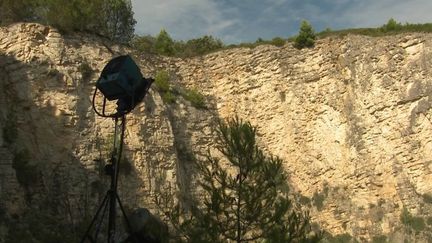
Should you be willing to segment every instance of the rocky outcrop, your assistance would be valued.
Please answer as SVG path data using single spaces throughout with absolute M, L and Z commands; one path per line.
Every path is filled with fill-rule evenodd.
M 252 49 L 248 48 L 228 50 L 189 60 L 173 60 L 183 85 L 197 87 L 210 97 L 216 106 L 217 113 L 222 117 L 229 117 L 236 114 L 257 126 L 262 145 L 271 153 L 284 159 L 293 184 L 301 194 L 311 200 L 314 209 L 313 218 L 334 234 L 348 233 L 366 239 L 379 234 L 389 235 L 402 230 L 400 216 L 402 208 L 407 208 L 412 214 L 423 216 L 425 221 L 432 211 L 432 205 L 423 198 L 432 192 L 431 154 L 432 138 L 431 108 L 432 94 L 432 43 L 429 34 L 407 34 L 378 38 L 350 35 L 342 38 L 327 38 L 319 41 L 313 49 L 297 50 L 288 44 L 281 48 L 265 45 Z
M 121 179 L 121 195 L 131 207 L 139 206 L 159 210 L 153 200 L 158 193 L 179 191 L 186 195 L 194 190 L 191 156 L 202 157 L 212 148 L 213 128 L 217 117 L 227 118 L 236 115 L 257 125 L 261 144 L 266 151 L 286 160 L 285 166 L 300 201 L 311 210 L 312 218 L 333 235 L 347 233 L 361 240 L 367 240 L 380 235 L 388 235 L 393 242 L 412 240 L 407 233 L 410 226 L 401 224 L 400 215 L 404 208 L 425 222 L 431 221 L 432 203 L 426 199 L 432 192 L 432 175 L 431 72 L 432 44 L 430 34 L 406 34 L 379 38 L 352 36 L 319 40 L 313 49 L 296 50 L 289 43 L 282 47 L 263 45 L 252 49 L 244 48 L 230 49 L 191 59 L 166 58 L 147 56 L 135 57 L 147 77 L 162 69 L 169 70 L 175 86 L 199 89 L 206 97 L 207 110 L 198 110 L 179 96 L 173 105 L 165 104 L 157 91 L 151 90 L 144 103 L 129 116 L 126 134 L 126 153 L 133 166 L 131 173 Z M 0 29 L 0 126 L 11 128 L 10 121 L 17 134 L 12 141 L 1 131 L 0 145 L 4 154 L 12 154 L 1 166 L 8 166 L 8 178 L 13 178 L 11 167 L 13 157 L 22 149 L 28 150 L 32 156 L 30 163 L 37 164 L 47 178 L 59 175 L 69 197 L 78 204 L 81 195 L 103 180 L 98 173 L 98 158 L 107 156 L 106 145 L 114 122 L 94 116 L 91 106 L 92 91 L 97 76 L 108 60 L 119 54 L 131 53 L 128 49 L 92 36 L 82 35 L 61 36 L 55 29 L 35 24 L 17 24 Z M 45 178 L 39 188 L 50 188 L 59 183 Z M 425 229 L 417 234 L 424 238 L 432 226 L 426 224 Z M 2 198 L 2 203 L 9 211 L 13 203 Z M 11 188 L 17 188 L 17 183 L 2 176 L 2 181 L 11 181 Z M 8 193 L 2 183 L 0 195 Z

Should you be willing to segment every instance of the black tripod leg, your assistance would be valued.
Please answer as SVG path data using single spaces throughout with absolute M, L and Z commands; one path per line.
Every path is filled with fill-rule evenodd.
M 99 223 L 97 226 L 95 233 L 95 239 L 96 239 L 95 243 L 96 243 L 102 224 L 103 220 L 104 220 L 105 216 L 109 203 L 109 201 L 110 197 L 109 196 L 105 204 L 104 208 L 102 212 L 103 212 Z M 107 196 L 109 193 L 108 191 Z
M 105 207 L 104 205 L 108 202 L 107 200 L 109 195 L 107 193 L 104 198 L 97 211 L 92 220 L 83 237 L 81 241 L 81 243 L 84 243 L 85 239 L 89 237 L 89 233 L 92 227 L 97 219 L 99 214 L 103 207 L 104 209 Z M 90 238 L 93 243 L 94 241 Z
M 120 208 L 122 212 L 127 225 L 128 231 L 131 232 L 132 228 L 131 230 L 131 226 L 127 216 L 124 209 L 120 199 L 117 193 L 116 194 L 116 198 L 119 204 Z

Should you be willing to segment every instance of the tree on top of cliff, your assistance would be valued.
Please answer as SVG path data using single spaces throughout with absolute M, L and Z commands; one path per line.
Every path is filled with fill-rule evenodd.
M 129 41 L 133 36 L 136 22 L 133 16 L 132 6 L 130 0 L 72 0 L 68 1 L 56 0 L 2 0 L 0 3 L 0 24 L 4 25 L 16 22 L 39 22 L 43 24 L 51 25 L 65 32 L 74 31 L 86 31 L 105 36 L 114 41 L 125 43 Z
M 315 43 L 316 36 L 314 31 L 311 25 L 308 21 L 304 20 L 303 20 L 301 24 L 298 36 L 295 38 L 294 42 L 294 46 L 299 49 L 301 49 L 305 47 L 313 47 Z
M 175 51 L 174 46 L 174 42 L 166 30 L 162 29 L 156 38 L 155 44 L 155 48 L 157 52 L 158 53 L 164 55 L 170 56 L 174 55 Z
M 256 143 L 256 129 L 248 122 L 244 122 L 237 118 L 228 121 L 227 123 L 221 122 L 218 130 L 217 149 L 224 157 L 223 162 L 209 154 L 206 160 L 197 162 L 198 173 L 201 177 L 200 183 L 203 193 L 202 203 L 192 208 L 190 217 L 184 220 L 180 227 L 189 242 L 255 242 L 262 239 L 268 242 L 314 242 L 319 240 L 320 236 L 312 233 L 308 214 L 296 208 L 288 196 L 289 188 L 287 184 L 287 177 L 283 169 L 282 160 L 276 157 L 267 157 Z

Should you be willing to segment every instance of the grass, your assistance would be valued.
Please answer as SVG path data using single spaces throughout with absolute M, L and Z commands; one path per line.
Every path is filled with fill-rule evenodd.
M 182 94 L 184 98 L 190 102 L 193 107 L 200 109 L 205 109 L 206 107 L 205 103 L 205 99 L 204 95 L 200 93 L 197 89 L 193 88 L 195 89 L 186 89 Z
M 156 87 L 157 90 L 159 91 L 164 102 L 171 104 L 175 103 L 176 99 L 176 98 L 174 94 L 173 89 L 170 84 L 170 76 L 168 72 L 164 70 L 160 70 L 162 71 L 158 71 L 155 77 L 155 81 L 154 83 Z

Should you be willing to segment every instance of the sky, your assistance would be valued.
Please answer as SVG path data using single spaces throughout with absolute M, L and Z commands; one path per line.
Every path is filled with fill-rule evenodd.
M 267 40 L 277 37 L 287 38 L 297 34 L 302 20 L 308 20 L 317 32 L 329 28 L 334 30 L 347 28 L 370 27 L 377 27 L 383 25 L 391 18 L 402 23 L 423 23 L 432 22 L 432 0 L 427 0 L 132 0 L 134 16 L 137 21 L 135 28 L 136 34 L 157 36 L 161 29 L 165 29 L 174 40 L 187 40 L 207 35 L 211 35 L 220 39 L 227 44 L 235 44 L 243 42 L 253 42 L 260 38 Z

